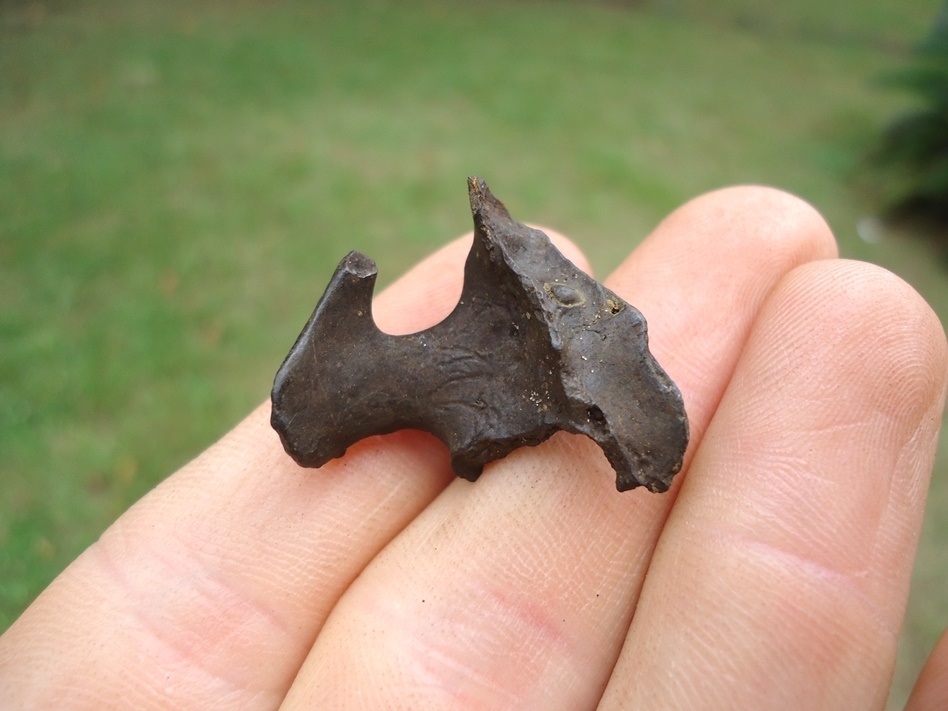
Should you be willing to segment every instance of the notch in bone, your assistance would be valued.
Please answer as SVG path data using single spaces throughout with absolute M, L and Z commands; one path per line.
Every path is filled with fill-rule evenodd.
M 688 440 L 688 424 L 680 392 L 649 352 L 645 319 L 640 312 L 566 260 L 543 232 L 517 223 L 480 178 L 469 178 L 468 187 L 475 228 L 474 242 L 465 266 L 463 291 L 458 305 L 444 321 L 422 332 L 401 336 L 386 335 L 374 324 L 371 307 L 377 271 L 372 259 L 353 251 L 342 260 L 318 305 L 276 375 L 272 393 L 272 423 L 288 453 L 302 466 L 318 468 L 364 437 L 409 428 L 431 432 L 449 447 L 454 472 L 467 480 L 476 481 L 486 463 L 499 459 L 518 447 L 537 445 L 559 430 L 584 434 L 599 444 L 616 473 L 616 487 L 621 492 L 641 485 L 654 492 L 666 491 L 681 467 Z

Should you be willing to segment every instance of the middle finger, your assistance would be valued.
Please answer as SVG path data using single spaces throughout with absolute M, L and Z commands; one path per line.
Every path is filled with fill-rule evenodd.
M 609 464 L 589 439 L 560 433 L 539 447 L 518 450 L 487 469 L 476 485 L 455 481 L 364 571 L 335 608 L 289 693 L 284 708 L 309 707 L 314 701 L 352 708 L 455 706 L 577 708 L 594 704 L 601 694 L 625 636 L 650 556 L 677 489 L 662 497 L 643 492 L 616 494 Z M 652 351 L 683 391 L 692 431 L 686 467 L 727 383 L 761 303 L 781 277 L 800 263 L 833 255 L 836 247 L 823 221 L 804 203 L 771 189 L 745 188 L 721 191 L 696 200 L 672 215 L 611 277 L 611 287 L 645 313 L 651 327 Z

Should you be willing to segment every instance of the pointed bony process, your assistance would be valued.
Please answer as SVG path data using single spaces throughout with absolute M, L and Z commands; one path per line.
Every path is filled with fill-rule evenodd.
M 599 444 L 616 473 L 616 487 L 621 492 L 641 485 L 654 492 L 665 492 L 680 469 L 688 440 L 688 424 L 680 391 L 649 352 L 645 319 L 640 312 L 566 260 L 543 232 L 517 223 L 480 178 L 469 178 L 468 186 L 475 227 L 474 243 L 465 265 L 463 293 L 453 312 L 439 324 L 418 333 L 398 337 L 381 332 L 374 323 L 371 304 L 377 273 L 374 261 L 354 250 L 341 261 L 315 310 L 276 375 L 272 393 L 272 423 L 289 455 L 302 466 L 318 468 L 363 438 L 409 428 L 431 432 L 448 446 L 455 473 L 473 482 L 487 464 L 520 447 L 537 445 L 559 430 L 586 435 Z

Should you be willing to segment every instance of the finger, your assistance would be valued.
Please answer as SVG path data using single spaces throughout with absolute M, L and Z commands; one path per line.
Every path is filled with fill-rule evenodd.
M 948 707 L 948 630 L 942 635 L 925 664 L 920 674 L 906 707 L 906 711 L 942 711 Z
M 859 709 L 883 708 L 892 671 L 944 399 L 946 342 L 937 318 L 912 289 L 884 270 L 855 262 L 825 261 L 799 268 L 779 286 L 761 314 L 726 393 L 701 444 L 656 551 L 629 635 L 600 708 L 674 708 Z
M 405 432 L 363 441 L 318 471 L 302 470 L 287 457 L 269 423 L 269 406 L 264 404 L 210 450 L 170 478 L 128 512 L 52 584 L 0 641 L 0 706 L 8 708 L 99 708 L 272 708 L 280 701 L 333 604 L 369 559 L 453 478 L 444 446 L 423 433 Z M 433 325 L 449 312 L 460 294 L 462 265 L 470 243 L 470 235 L 436 253 L 377 298 L 373 314 L 383 330 L 405 332 Z M 584 264 L 578 251 L 561 240 L 561 246 L 575 261 Z
M 487 468 L 477 484 L 453 483 L 368 567 L 335 608 L 288 696 L 285 709 L 307 708 L 318 702 L 347 708 L 436 707 L 585 708 L 598 700 L 620 648 L 658 529 L 672 499 L 647 493 L 617 494 L 613 474 L 599 450 L 585 438 L 560 434 L 536 448 L 522 449 Z M 693 202 L 668 219 L 611 279 L 620 293 L 642 309 L 648 319 L 655 353 L 682 389 L 694 432 L 699 438 L 730 374 L 760 303 L 778 280 L 797 264 L 834 253 L 834 245 L 824 223 L 801 201 L 769 189 L 738 189 L 715 193 Z

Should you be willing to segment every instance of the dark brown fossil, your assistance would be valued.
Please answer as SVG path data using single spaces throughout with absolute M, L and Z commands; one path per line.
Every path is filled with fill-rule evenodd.
M 688 439 L 688 424 L 679 390 L 648 351 L 646 321 L 640 312 L 570 263 L 542 232 L 514 221 L 481 179 L 468 180 L 476 236 L 465 266 L 463 293 L 453 312 L 442 323 L 412 335 L 394 336 L 381 332 L 373 322 L 371 304 L 377 272 L 374 261 L 355 251 L 346 256 L 335 271 L 327 290 L 277 373 L 272 392 L 272 422 L 287 452 L 302 466 L 319 467 L 365 437 L 410 428 L 431 432 L 449 446 L 455 473 L 474 482 L 486 464 L 522 446 L 539 444 L 558 430 L 584 434 L 599 444 L 615 471 L 618 491 L 644 486 L 655 492 L 666 491 L 681 466 Z

